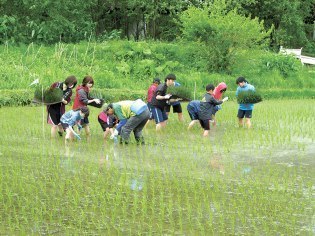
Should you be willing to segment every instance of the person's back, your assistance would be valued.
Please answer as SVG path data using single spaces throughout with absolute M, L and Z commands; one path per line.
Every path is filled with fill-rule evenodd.
M 203 98 L 200 102 L 199 118 L 203 120 L 209 119 L 210 121 L 212 118 L 212 114 L 214 113 L 214 109 L 216 105 L 220 105 L 222 102 L 215 99 L 211 94 L 207 93 L 206 93 Z
M 80 110 L 75 110 L 77 111 L 71 110 L 62 115 L 61 119 L 59 120 L 63 123 L 64 123 L 68 124 L 72 126 L 76 124 L 75 123 L 81 119 L 80 114 Z

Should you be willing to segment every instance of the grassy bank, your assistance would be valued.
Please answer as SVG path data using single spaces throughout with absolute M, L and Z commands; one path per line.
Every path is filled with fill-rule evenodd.
M 195 89 L 199 92 L 203 92 L 205 87 L 209 83 L 217 84 L 222 81 L 226 82 L 230 90 L 236 90 L 235 79 L 240 76 L 244 76 L 259 89 L 267 90 L 271 89 L 288 90 L 310 89 L 315 87 L 314 73 L 314 67 L 302 66 L 298 60 L 266 51 L 239 51 L 235 60 L 227 71 L 217 73 L 206 71 L 207 59 L 203 53 L 203 49 L 201 45 L 193 43 L 134 42 L 127 41 L 106 41 L 101 43 L 85 42 L 78 44 L 58 44 L 50 46 L 43 46 L 31 44 L 22 46 L 0 45 L 0 61 L 2 65 L 0 73 L 3 83 L 0 84 L 0 90 L 7 89 L 26 89 L 32 81 L 38 78 L 43 86 L 49 86 L 52 82 L 64 80 L 67 76 L 73 74 L 81 82 L 84 76 L 88 74 L 93 76 L 95 80 L 95 88 L 100 89 L 146 90 L 155 76 L 164 79 L 168 73 L 175 73 L 180 83 L 184 86 Z

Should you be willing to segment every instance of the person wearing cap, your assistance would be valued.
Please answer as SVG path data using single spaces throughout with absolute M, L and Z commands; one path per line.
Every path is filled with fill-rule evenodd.
M 69 141 L 73 140 L 75 136 L 78 140 L 81 140 L 80 135 L 76 133 L 73 129 L 73 126 L 78 125 L 79 129 L 81 129 L 82 128 L 80 124 L 79 125 L 80 120 L 88 117 L 89 115 L 89 108 L 85 106 L 84 106 L 77 109 L 71 110 L 62 115 L 62 116 L 60 120 L 61 125 L 66 133 L 65 140 L 66 145 L 68 142 Z
M 108 104 L 104 104 L 103 107 L 103 109 L 98 116 L 98 121 L 104 133 L 103 135 L 104 141 L 105 143 L 107 138 L 110 133 L 113 138 L 114 132 L 114 127 L 118 122 L 118 120 L 115 115 L 108 115 L 107 112 L 109 108 L 108 109 Z
M 174 83 L 177 77 L 173 74 L 168 74 L 165 79 L 165 83 L 158 85 L 157 89 L 154 94 L 151 101 L 152 107 L 152 114 L 155 120 L 156 124 L 156 130 L 158 131 L 165 127 L 167 122 L 168 118 L 167 114 L 165 110 L 166 103 L 178 101 L 181 99 L 169 99 L 171 98 L 171 94 L 166 94 L 167 92 L 167 88 L 170 86 L 174 86 Z
M 60 120 L 61 116 L 65 113 L 65 105 L 69 104 L 71 100 L 72 94 L 72 89 L 76 86 L 77 82 L 77 80 L 75 76 L 71 75 L 66 78 L 64 82 L 56 82 L 51 85 L 50 88 L 58 88 L 62 90 L 63 94 L 62 101 L 59 103 L 48 105 L 47 106 L 47 110 L 48 114 L 47 121 L 48 124 L 52 125 L 51 130 L 51 138 L 55 138 L 58 129 L 58 133 L 60 137 L 63 135 L 63 131 L 61 126 L 60 124 Z
M 150 113 L 146 103 L 141 100 L 140 98 L 134 101 L 127 100 L 109 104 L 106 111 L 107 115 L 114 115 L 124 124 L 121 128 L 120 133 L 121 139 L 121 143 L 129 144 L 130 140 L 130 135 L 133 131 L 137 144 L 144 144 L 144 138 L 142 134 L 143 129 L 150 116 Z
M 255 104 L 249 103 L 246 104 L 239 104 L 239 107 L 237 116 L 239 120 L 239 127 L 243 127 L 244 125 L 244 124 L 243 120 L 245 116 L 245 120 L 246 119 L 245 123 L 247 128 L 251 128 L 251 124 L 252 112 Z M 237 90 L 236 91 L 236 95 L 237 97 L 239 93 L 245 91 L 255 91 L 255 87 L 253 85 L 249 84 L 247 80 L 243 77 L 240 77 L 236 79 L 236 83 L 238 86 Z
M 203 136 L 207 138 L 210 128 L 210 120 L 212 120 L 212 116 L 216 105 L 219 105 L 228 100 L 228 98 L 226 97 L 220 101 L 221 100 L 217 100 L 213 97 L 214 85 L 209 83 L 206 87 L 206 92 L 203 98 L 200 103 L 200 109 L 198 113 L 199 122 L 204 130 Z
M 156 90 L 161 81 L 160 80 L 159 78 L 154 78 L 153 82 L 148 89 L 147 94 L 147 105 L 149 109 L 150 113 L 150 117 L 148 121 L 148 122 L 153 119 L 152 110 L 152 103 L 151 105 L 152 97 L 153 97 Z

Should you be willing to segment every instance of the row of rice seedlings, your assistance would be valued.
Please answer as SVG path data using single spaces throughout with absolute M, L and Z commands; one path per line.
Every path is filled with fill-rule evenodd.
M 26 155 L 21 156 L 11 153 L 8 147 L 2 152 L 11 159 L 11 164 L 5 166 L 1 163 L 6 177 L 4 183 L 11 183 L 4 188 L 7 193 L 3 196 L 8 203 L 5 211 L 10 213 L 4 217 L 9 222 L 7 231 L 42 233 L 89 232 L 125 233 L 134 234 L 138 232 L 145 232 L 149 234 L 197 234 L 203 233 L 242 234 L 287 232 L 308 232 L 310 223 L 306 220 L 310 212 L 310 196 L 301 192 L 311 193 L 312 184 L 310 180 L 311 172 L 307 172 L 308 166 L 284 167 L 280 165 L 275 165 L 271 158 L 266 158 L 274 152 L 256 150 L 256 142 L 252 142 L 255 132 L 230 128 L 231 133 L 225 132 L 222 137 L 219 127 L 216 135 L 209 140 L 200 138 L 192 143 L 186 139 L 187 133 L 174 123 L 160 136 L 158 146 L 153 142 L 144 147 L 124 146 L 105 148 L 100 155 L 102 134 L 97 134 L 97 126 L 92 126 L 94 134 L 90 143 L 76 142 L 71 147 L 66 157 L 63 148 L 55 156 L 57 146 L 63 146 L 63 139 L 56 140 L 54 144 L 40 139 L 30 142 L 28 138 L 30 130 L 40 138 L 42 134 L 35 123 L 12 135 L 14 142 L 21 140 L 22 148 L 17 150 Z M 8 192 L 17 192 L 26 199 L 23 211 L 11 210 L 13 205 L 23 207 L 21 198 L 16 199 Z M 209 161 L 219 156 L 218 162 L 226 168 L 223 176 L 212 162 L 209 166 Z M 240 154 L 239 149 L 247 148 L 252 154 L 265 156 L 266 160 Z M 99 168 L 99 156 L 107 154 L 110 165 Z M 5 134 L 10 133 L 16 128 L 16 122 L 11 125 L 4 125 Z M 14 166 L 16 159 L 12 156 L 17 156 L 24 161 L 18 167 Z M 295 183 L 304 183 L 305 189 L 293 188 Z M 271 140 L 265 144 L 272 151 Z M 46 147 L 29 150 L 32 144 L 38 147 Z M 21 185 L 11 184 L 15 178 Z M 177 142 L 178 136 L 182 136 L 180 144 Z M 50 131 L 46 129 L 46 137 Z M 10 139 L 5 135 L 4 140 Z M 295 220 L 298 216 L 302 220 Z

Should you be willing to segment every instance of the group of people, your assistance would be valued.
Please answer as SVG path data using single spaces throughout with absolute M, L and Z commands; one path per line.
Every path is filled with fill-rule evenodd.
M 138 144 L 144 144 L 144 139 L 142 133 L 143 128 L 150 120 L 154 120 L 156 124 L 156 130 L 159 131 L 166 126 L 171 106 L 173 108 L 173 112 L 178 114 L 179 121 L 183 121 L 182 107 L 180 102 L 181 98 L 172 99 L 172 94 L 167 94 L 167 88 L 171 86 L 180 86 L 174 74 L 170 74 L 165 77 L 164 83 L 158 78 L 154 79 L 152 85 L 148 88 L 147 103 L 138 98 L 136 101 L 127 100 L 109 104 L 105 103 L 102 110 L 98 116 L 98 121 L 104 133 L 103 135 L 105 143 L 109 135 L 111 139 L 117 140 L 120 134 L 120 143 L 128 144 L 130 141 L 130 136 L 133 131 L 135 139 Z M 102 102 L 100 99 L 91 97 L 90 92 L 94 84 L 94 79 L 90 76 L 85 76 L 82 82 L 76 89 L 72 110 L 65 112 L 65 105 L 70 103 L 72 95 L 72 90 L 76 87 L 77 81 L 76 76 L 68 76 L 64 82 L 57 82 L 52 84 L 50 88 L 60 88 L 63 92 L 63 97 L 61 102 L 47 106 L 48 116 L 48 123 L 52 125 L 51 130 L 51 137 L 55 137 L 58 133 L 62 137 L 65 131 L 65 141 L 67 143 L 75 138 L 80 139 L 80 131 L 84 128 L 88 138 L 90 137 L 89 118 L 89 105 L 96 104 L 100 105 Z M 221 109 L 221 104 L 228 100 L 228 96 L 222 99 L 223 94 L 227 90 L 227 86 L 223 81 L 216 87 L 212 84 L 206 85 L 206 92 L 201 100 L 194 100 L 189 102 L 187 106 L 187 110 L 191 119 L 188 129 L 190 129 L 195 123 L 199 122 L 204 131 L 203 136 L 208 136 L 210 128 L 210 123 L 216 124 L 215 117 L 216 112 Z M 246 118 L 245 124 L 249 129 L 251 126 L 250 119 L 252 116 L 253 104 L 240 104 L 238 112 L 239 125 L 243 126 L 243 119 Z M 252 90 L 256 90 L 242 76 L 236 79 L 237 88 L 236 95 L 241 91 Z M 76 132 L 73 128 L 76 124 L 78 128 Z

